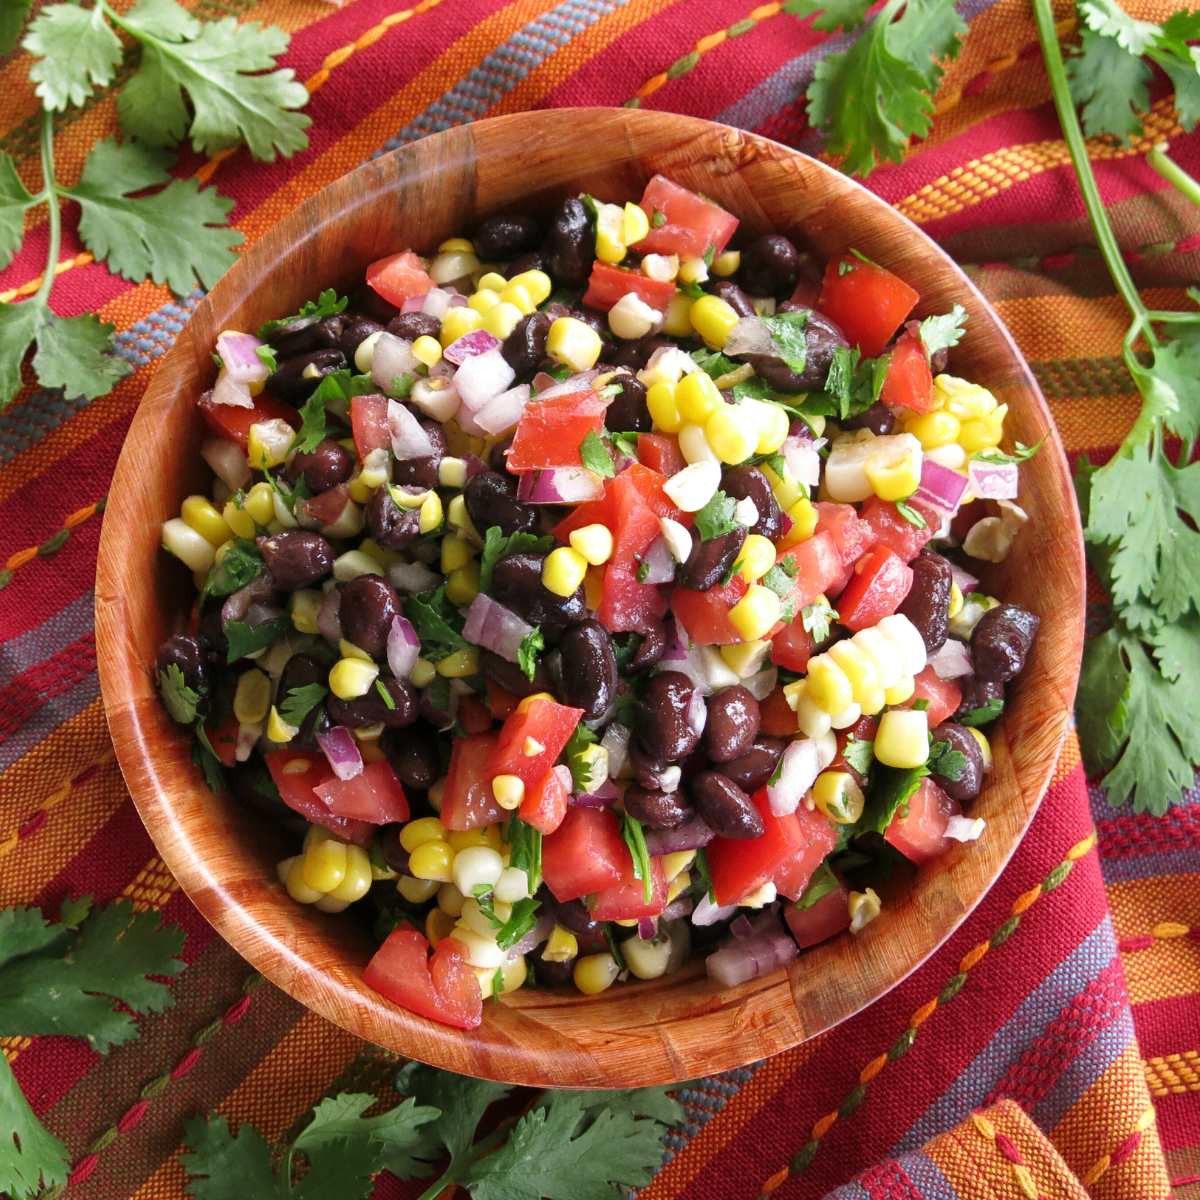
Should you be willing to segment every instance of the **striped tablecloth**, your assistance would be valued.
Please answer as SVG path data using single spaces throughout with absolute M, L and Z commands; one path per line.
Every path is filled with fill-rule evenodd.
M 1072 739 L 1031 833 L 991 894 L 941 952 L 891 995 L 836 1031 L 769 1061 L 710 1081 L 687 1095 L 689 1116 L 646 1200 L 816 1197 L 841 1184 L 840 1197 L 1092 1197 L 1131 1200 L 1200 1196 L 1200 807 L 1194 800 L 1158 820 L 1112 809 L 1086 783 Z M 69 216 L 55 299 L 64 316 L 94 309 L 118 327 L 120 351 L 137 369 L 108 396 L 90 403 L 29 391 L 0 418 L 0 903 L 52 904 L 67 892 L 129 897 L 185 928 L 187 969 L 174 984 L 176 1006 L 142 1022 L 142 1038 L 102 1060 L 76 1041 L 10 1039 L 3 1047 L 35 1108 L 72 1150 L 72 1200 L 180 1197 L 182 1118 L 211 1107 L 279 1138 L 330 1088 L 386 1086 L 394 1064 L 265 985 L 199 918 L 153 851 L 115 767 L 98 696 L 92 623 L 92 577 L 106 489 L 129 419 L 155 367 L 198 299 L 118 280 L 81 250 Z M 263 166 L 240 154 L 180 162 L 236 199 L 233 220 L 251 242 L 304 197 L 366 158 L 456 123 L 537 106 L 633 103 L 723 120 L 817 153 L 800 98 L 819 55 L 845 38 L 824 40 L 774 2 L 750 8 L 744 0 L 425 0 L 405 9 L 388 0 L 358 0 L 339 10 L 313 0 L 198 0 L 196 13 L 272 21 L 294 34 L 286 59 L 311 90 L 311 148 L 291 160 Z M 972 35 L 942 84 L 933 138 L 869 183 L 963 261 L 1022 342 L 1072 452 L 1103 453 L 1118 441 L 1137 404 L 1118 357 L 1126 317 L 1095 252 L 1049 102 L 1030 13 L 1022 0 L 964 0 Z M 1152 308 L 1177 306 L 1200 265 L 1200 225 L 1140 159 L 1141 146 L 1096 149 L 1098 175 L 1122 244 Z M 38 121 L 23 54 L 0 66 L 0 148 L 34 171 Z M 59 119 L 59 173 L 72 179 L 88 146 L 114 124 L 110 98 Z M 45 254 L 45 228 L 36 228 L 0 282 L 2 300 L 32 294 Z M 1191 171 L 1200 168 L 1200 139 L 1182 137 L 1168 105 L 1157 105 L 1150 128 Z M 1140 0 L 1139 15 L 1163 17 L 1167 6 Z M 407 1194 L 386 1180 L 379 1194 Z

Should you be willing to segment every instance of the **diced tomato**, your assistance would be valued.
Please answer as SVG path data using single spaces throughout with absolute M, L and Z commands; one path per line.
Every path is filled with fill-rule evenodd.
M 578 726 L 585 710 L 562 705 L 551 699 L 530 699 L 523 711 L 520 707 L 505 720 L 494 748 L 488 757 L 485 772 L 489 781 L 498 774 L 510 774 L 520 777 L 528 789 L 539 783 L 555 764 L 572 733 Z
M 451 937 L 441 940 L 429 959 L 429 942 L 419 931 L 405 926 L 397 926 L 372 956 L 363 973 L 364 982 L 381 995 L 409 1011 L 439 1023 L 472 1030 L 482 1022 L 482 993 L 473 969 L 469 964 L 462 943 Z
M 910 562 L 933 536 L 941 522 L 936 511 L 919 500 L 909 499 L 908 504 L 921 515 L 926 523 L 926 528 L 920 528 L 904 518 L 893 503 L 872 496 L 864 504 L 861 511 L 861 517 L 871 528 L 875 536 L 875 541 L 889 548 L 906 562 Z
M 795 735 L 798 729 L 796 716 L 790 707 L 781 687 L 776 687 L 759 705 L 761 732 L 774 737 L 789 737 Z
M 232 768 L 236 761 L 236 748 L 239 732 L 239 722 L 231 713 L 221 725 L 205 729 L 209 742 L 217 757 L 224 766 Z
M 930 731 L 949 718 L 960 706 L 962 697 L 961 688 L 956 680 L 942 680 L 931 667 L 926 667 L 914 679 L 914 695 L 900 707 L 910 708 L 914 702 L 923 699 L 928 701 L 927 717 Z
M 637 457 L 640 463 L 665 477 L 669 477 L 681 470 L 687 465 L 674 435 L 640 433 L 637 440 Z
M 408 821 L 409 807 L 403 786 L 389 762 L 381 760 L 365 764 L 361 773 L 352 779 L 344 780 L 333 777 L 316 786 L 313 790 L 336 816 L 369 822 L 373 825 Z
M 603 427 L 608 401 L 590 390 L 559 395 L 543 400 L 534 399 L 526 406 L 518 424 L 507 458 L 508 469 L 516 472 L 541 468 L 582 465 L 580 447 L 589 432 L 598 434 Z
M 632 859 L 627 854 L 628 864 L 619 882 L 597 893 L 590 906 L 591 916 L 597 921 L 618 920 L 628 920 L 659 915 L 666 906 L 667 888 L 661 858 L 650 859 L 652 886 L 651 897 L 646 901 L 643 881 L 633 877 Z
M 729 619 L 729 611 L 745 594 L 747 586 L 741 575 L 735 575 L 728 584 L 701 591 L 679 587 L 673 589 L 670 603 L 675 616 L 691 641 L 705 645 L 723 645 L 739 643 L 744 639 Z
M 834 538 L 846 573 L 837 588 L 839 592 L 849 577 L 849 572 L 864 553 L 876 543 L 877 537 L 873 528 L 861 519 L 854 505 L 827 501 L 817 501 L 814 506 L 818 512 L 817 532 L 827 532 Z
M 343 483 L 319 493 L 315 496 L 302 499 L 296 503 L 297 514 L 304 518 L 308 518 L 320 526 L 333 525 L 344 512 L 347 504 L 351 502 L 348 485 Z
M 811 634 L 804 628 L 802 615 L 797 614 L 793 621 L 774 635 L 770 654 L 772 662 L 779 667 L 802 673 L 806 671 L 808 661 L 813 654 L 814 646 Z M 794 730 L 795 722 L 793 717 L 792 725 Z
M 461 831 L 499 823 L 508 815 L 496 802 L 491 787 L 491 776 L 485 769 L 499 738 L 495 733 L 453 739 L 450 762 L 443 791 L 441 821 L 448 829 Z
M 468 695 L 460 698 L 456 714 L 459 723 L 468 735 L 475 735 L 488 732 L 492 725 L 492 713 L 488 706 L 474 696 Z
M 264 391 L 254 399 L 254 407 L 248 408 L 213 404 L 207 396 L 201 397 L 198 407 L 206 423 L 213 432 L 247 448 L 249 428 L 254 424 L 273 419 L 283 419 L 295 428 L 300 426 L 300 418 L 296 409 Z
M 314 788 L 336 778 L 321 752 L 305 753 L 280 749 L 264 755 L 267 767 L 283 802 L 312 824 L 324 827 L 342 839 L 364 846 L 375 832 L 373 825 L 363 820 L 334 814 L 317 794 Z
M 418 256 L 413 251 L 404 251 L 375 261 L 368 265 L 366 272 L 366 281 L 375 292 L 397 308 L 402 307 L 405 300 L 425 295 L 435 286 Z
M 884 835 L 885 839 L 913 863 L 920 864 L 938 856 L 947 850 L 951 841 L 944 836 L 950 817 L 961 814 L 960 805 L 929 779 L 925 779 L 906 805 L 894 818 Z
M 856 565 L 848 583 L 839 596 L 837 603 L 840 623 L 855 632 L 872 626 L 896 611 L 907 595 L 912 585 L 913 571 L 899 556 L 886 546 L 879 544 L 867 552 Z
M 547 772 L 538 783 L 526 791 L 519 808 L 519 815 L 522 820 L 544 834 L 553 833 L 561 824 L 569 806 L 569 792 L 560 776 L 560 770 L 552 769 Z
M 372 450 L 392 448 L 387 416 L 388 398 L 382 395 L 353 396 L 350 401 L 350 416 L 356 451 L 361 462 Z
M 503 720 L 514 711 L 519 702 L 519 697 L 507 691 L 488 677 L 486 683 L 489 707 L 492 714 L 497 720 Z
M 802 949 L 818 944 L 849 928 L 848 891 L 839 881 L 838 886 L 823 896 L 807 909 L 800 910 L 793 904 L 784 906 L 784 919 L 798 947 Z
M 559 903 L 602 891 L 618 883 L 631 867 L 631 857 L 620 832 L 618 819 L 610 810 L 571 807 L 557 830 L 544 838 L 542 850 L 543 879 Z
M 865 357 L 874 357 L 880 354 L 919 299 L 919 293 L 887 269 L 847 253 L 830 260 L 826 266 L 817 308 L 839 326 L 851 344 L 857 346 Z
M 886 376 L 879 398 L 888 407 L 903 407 L 919 413 L 930 412 L 934 406 L 932 374 L 924 345 L 917 333 L 910 328 L 905 330 L 893 346 Z
M 582 302 L 586 306 L 606 312 L 610 309 L 625 295 L 633 292 L 649 307 L 661 313 L 665 312 L 674 295 L 675 281 L 656 281 L 638 271 L 629 270 L 603 263 L 597 260 L 594 264 Z
M 753 794 L 752 800 L 763 819 L 765 831 L 760 837 L 752 839 L 716 838 L 707 848 L 707 858 L 717 903 L 722 905 L 732 904 L 772 880 L 780 892 L 792 898 L 799 896 L 812 873 L 834 847 L 836 836 L 833 825 L 819 812 L 810 812 L 802 805 L 796 812 L 780 817 L 772 815 L 765 786 Z
M 651 227 L 648 235 L 635 245 L 639 253 L 677 254 L 683 257 L 703 257 L 710 247 L 715 255 L 724 250 L 738 225 L 738 219 L 710 201 L 660 175 L 655 175 L 647 184 L 640 203 L 650 220 Z
M 778 563 L 785 565 L 789 564 L 795 569 L 792 592 L 784 601 L 785 607 L 789 602 L 797 614 L 801 608 L 812 603 L 822 594 L 829 595 L 834 592 L 843 575 L 842 559 L 833 536 L 827 532 L 818 531 L 810 538 L 778 554 Z

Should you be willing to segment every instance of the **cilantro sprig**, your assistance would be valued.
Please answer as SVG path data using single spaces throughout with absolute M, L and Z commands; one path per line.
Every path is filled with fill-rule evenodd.
M 490 592 L 493 571 L 496 563 L 505 558 L 518 553 L 546 553 L 556 544 L 550 535 L 540 536 L 524 532 L 517 532 L 505 536 L 498 526 L 490 526 L 485 533 L 485 538 L 480 560 L 480 591 Z

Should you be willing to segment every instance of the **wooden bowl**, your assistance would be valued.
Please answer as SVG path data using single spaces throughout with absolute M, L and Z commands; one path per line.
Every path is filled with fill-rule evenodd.
M 539 111 L 487 120 L 434 135 L 363 165 L 308 200 L 255 244 L 202 302 L 156 373 L 131 427 L 116 470 L 99 552 L 96 615 L 100 678 L 114 745 L 128 788 L 162 857 L 201 912 L 246 959 L 292 997 L 365 1039 L 459 1073 L 538 1086 L 629 1087 L 679 1081 L 764 1058 L 831 1028 L 888 991 L 938 948 L 981 898 L 1015 849 L 1050 778 L 1073 701 L 1081 649 L 1084 594 L 1080 525 L 1066 461 L 1031 373 L 997 316 L 960 270 L 931 240 L 884 202 L 827 166 L 763 138 L 697 119 L 654 112 L 596 109 Z M 844 935 L 806 952 L 788 969 L 726 991 L 707 981 L 700 963 L 661 981 L 618 986 L 597 997 L 526 989 L 486 1006 L 482 1027 L 467 1034 L 411 1015 L 366 988 L 360 977 L 373 945 L 354 924 L 293 903 L 277 884 L 274 867 L 284 845 L 270 824 L 229 798 L 213 797 L 189 759 L 190 738 L 171 722 L 156 698 L 150 674 L 157 646 L 182 623 L 191 582 L 160 548 L 159 525 L 177 513 L 183 496 L 207 487 L 207 472 L 196 452 L 202 429 L 193 401 L 212 379 L 211 349 L 222 328 L 256 329 L 266 318 L 293 311 L 324 286 L 356 286 L 368 262 L 407 246 L 426 251 L 496 210 L 541 208 L 580 190 L 616 200 L 637 196 L 656 171 L 712 197 L 741 218 L 743 231 L 784 230 L 824 259 L 852 244 L 920 289 L 922 314 L 961 303 L 970 314 L 967 338 L 954 353 L 954 372 L 985 384 L 1010 406 L 1009 436 L 1031 444 L 1051 431 L 1046 447 L 1022 470 L 1022 503 L 1032 517 L 1009 558 L 984 585 L 1043 616 L 1034 653 L 994 737 L 995 769 L 972 811 L 988 821 L 981 841 L 956 847 L 919 874 L 914 887 L 857 937 Z

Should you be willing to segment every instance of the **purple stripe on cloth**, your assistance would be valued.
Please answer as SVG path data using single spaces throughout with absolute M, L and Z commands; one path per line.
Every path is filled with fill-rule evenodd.
M 0 771 L 4 771 L 61 725 L 84 709 L 99 696 L 98 678 L 94 671 L 74 687 L 40 707 L 18 730 L 0 744 Z
M 1123 1053 L 1134 1041 L 1135 1036 L 1131 1009 L 1127 1008 L 1109 1025 L 1100 1031 L 1081 1054 L 1073 1059 L 1048 1091 L 1028 1112 L 1031 1117 L 1043 1130 L 1052 1130 L 1085 1093 Z
M 0 688 L 4 687 L 22 673 L 75 642 L 92 628 L 94 619 L 94 592 L 90 590 L 40 624 L 0 645 Z

